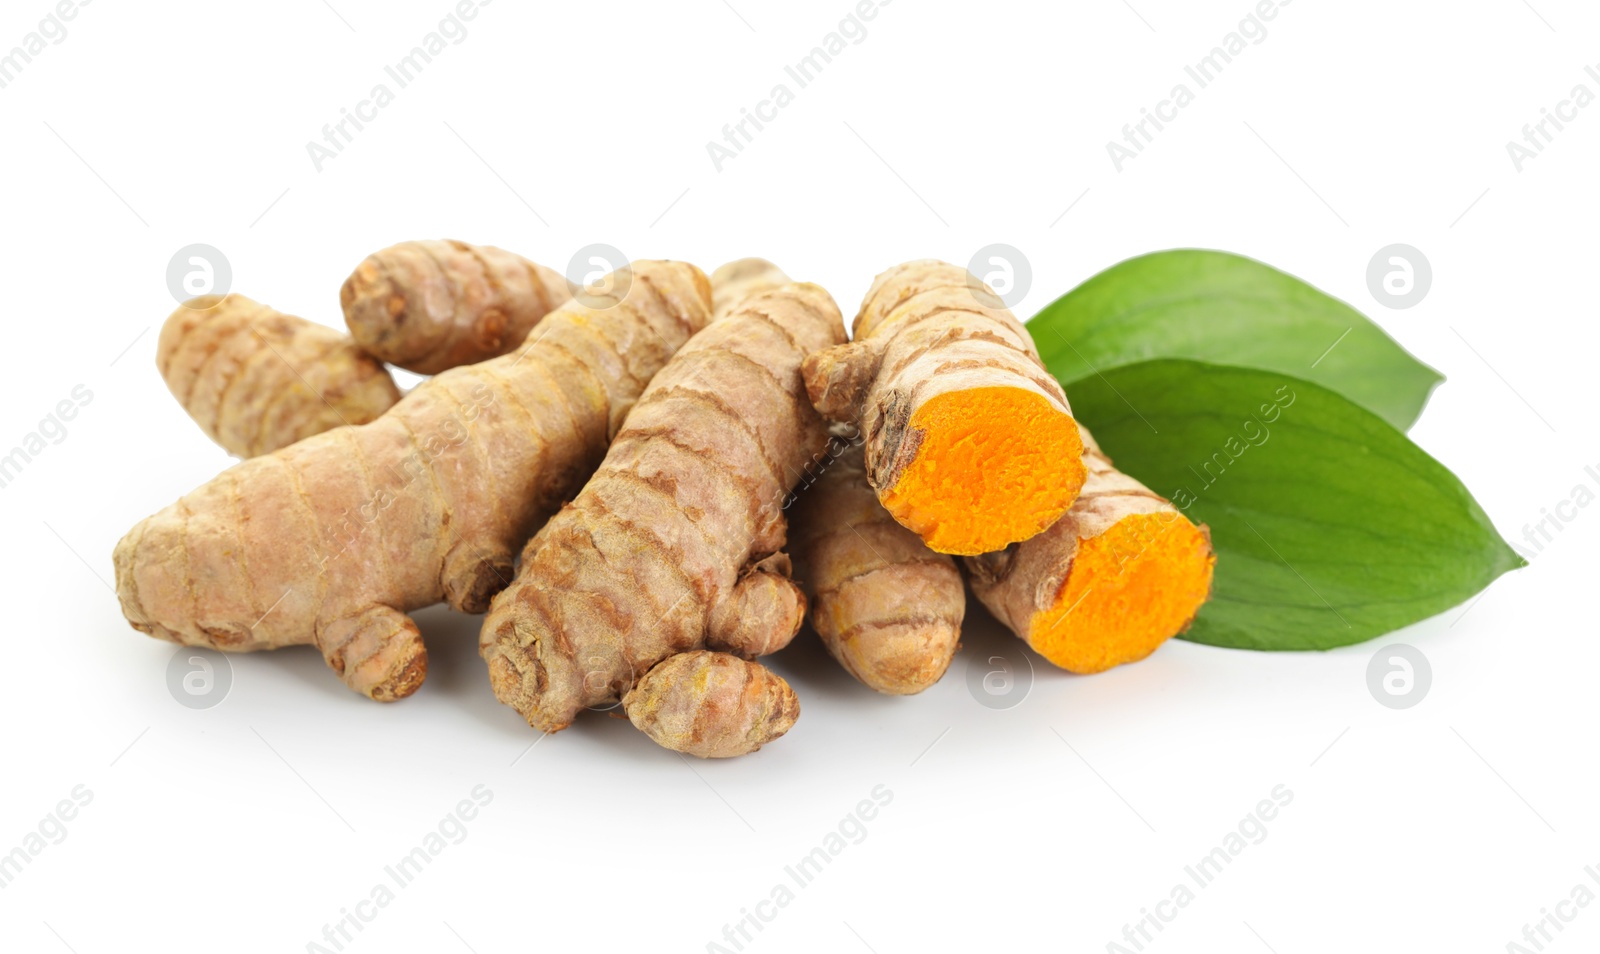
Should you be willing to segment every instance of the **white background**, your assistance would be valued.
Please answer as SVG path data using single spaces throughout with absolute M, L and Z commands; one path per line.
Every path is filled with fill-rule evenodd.
M 966 686 L 969 659 L 1023 651 L 978 610 L 952 673 L 919 698 L 875 697 L 806 640 L 775 659 L 805 706 L 791 735 L 749 759 L 690 765 L 602 715 L 542 742 L 490 693 L 472 618 L 423 611 L 432 671 L 416 697 L 384 707 L 350 694 L 309 649 L 234 658 L 231 694 L 200 712 L 176 704 L 164 678 L 174 648 L 128 630 L 106 585 L 120 534 L 228 464 L 177 407 L 154 370 L 155 329 L 174 305 L 164 277 L 174 251 L 198 241 L 228 255 L 237 292 L 336 326 L 338 285 L 364 254 L 402 239 L 448 237 L 501 245 L 558 268 L 589 242 L 712 266 L 755 253 L 831 290 L 848 316 L 876 271 L 927 255 L 963 263 L 990 242 L 1016 245 L 1032 264 L 1024 317 L 1106 265 L 1160 247 L 1215 246 L 1262 258 L 1356 305 L 1447 378 L 1412 436 L 1460 475 L 1511 541 L 1600 469 L 1594 419 L 1596 166 L 1600 105 L 1589 107 L 1518 173 L 1504 147 L 1600 64 L 1600 12 L 1579 0 L 1295 3 L 1120 174 L 1105 150 L 1253 8 L 1247 0 L 939 3 L 897 0 L 719 174 L 705 150 L 852 9 L 837 2 L 495 3 L 320 174 L 305 150 L 452 9 L 448 0 L 95 3 L 0 93 L 0 255 L 7 337 L 0 448 L 10 449 L 80 383 L 94 399 L 0 496 L 6 525 L 1 853 L 13 848 L 80 783 L 94 799 L 0 895 L 0 948 L 33 951 L 304 951 L 480 783 L 494 801 L 345 951 L 706 950 L 879 784 L 894 799 L 745 951 L 1105 950 L 1278 784 L 1295 795 L 1267 831 L 1145 948 L 1158 951 L 1499 951 L 1568 895 L 1600 858 L 1594 791 L 1597 507 L 1580 511 L 1526 569 L 1499 581 L 1477 602 L 1374 643 L 1325 654 L 1254 654 L 1174 642 L 1141 664 L 1082 679 L 1036 665 L 1031 694 L 1009 711 L 979 706 Z M 1379 645 L 1414 644 L 1432 661 L 1433 689 L 1417 708 L 1392 712 L 1368 695 L 1365 668 Z M 1433 290 L 1409 311 L 1383 308 L 1364 280 L 1373 252 L 1401 241 L 1432 261 Z M 0 14 L 0 51 L 34 29 L 49 0 L 7 0 Z M 1551 948 L 1578 951 L 1600 944 L 1600 905 L 1580 910 Z

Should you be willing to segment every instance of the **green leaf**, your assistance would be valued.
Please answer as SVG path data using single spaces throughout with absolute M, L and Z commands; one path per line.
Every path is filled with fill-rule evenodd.
M 1527 564 L 1502 539 L 1473 497 L 1452 473 L 1378 416 L 1325 388 L 1281 373 L 1179 360 L 1160 360 L 1118 367 L 1067 385 L 1074 411 L 1120 468 L 1180 506 L 1193 521 L 1209 523 L 1218 557 L 1213 596 L 1185 638 L 1209 644 L 1264 650 L 1328 649 L 1373 638 L 1458 605 L 1508 571 Z
M 1412 356 L 1375 324 L 1348 305 L 1295 278 L 1251 259 L 1218 250 L 1171 250 L 1130 259 L 1105 270 L 1043 309 L 1027 325 L 1045 362 L 1065 385 L 1131 363 L 1160 358 L 1184 358 L 1281 372 L 1329 387 L 1405 431 L 1415 422 L 1441 375 Z

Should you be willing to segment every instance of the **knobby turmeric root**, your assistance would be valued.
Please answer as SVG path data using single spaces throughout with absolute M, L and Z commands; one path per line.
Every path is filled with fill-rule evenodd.
M 931 551 L 916 534 L 898 524 L 885 510 L 867 481 L 860 438 L 852 432 L 836 433 L 813 484 L 798 493 L 791 524 L 790 548 L 797 577 L 808 596 L 810 621 L 830 653 L 859 681 L 878 692 L 903 695 L 921 692 L 942 678 L 957 650 L 965 606 L 964 583 L 952 557 Z
M 964 585 L 953 559 L 930 551 L 915 534 L 898 525 L 883 508 L 866 480 L 858 432 L 847 425 L 837 427 L 824 452 L 810 462 L 796 492 L 789 546 L 799 581 L 808 599 L 808 616 L 827 648 L 853 676 L 876 691 L 894 694 L 918 693 L 942 677 L 957 647 L 965 602 Z M 729 263 L 712 272 L 713 311 L 728 311 L 751 295 L 789 281 L 782 271 L 765 259 L 749 258 Z
M 160 331 L 156 365 L 174 396 L 207 435 L 235 457 L 247 458 L 270 452 L 344 424 L 364 424 L 376 419 L 400 399 L 400 393 L 384 365 L 361 351 L 349 337 L 334 330 L 236 295 L 198 297 L 173 312 Z
M 1066 515 L 1042 534 L 998 552 L 965 559 L 973 592 L 996 617 L 1053 664 L 1077 673 L 1093 673 L 1145 658 L 1169 638 L 1186 630 L 1210 594 L 1215 559 L 1207 526 L 1193 524 L 1178 509 L 1134 479 L 1116 470 L 1084 429 L 1082 436 L 1087 476 L 1081 495 Z
M 703 758 L 731 757 L 752 752 L 791 729 L 799 715 L 799 703 L 789 684 L 762 665 L 723 652 L 695 651 L 676 654 L 653 667 L 623 698 L 623 706 L 634 725 L 663 747 Z
M 1080 438 L 1063 390 L 1044 368 L 1028 333 L 992 292 L 959 267 L 933 260 L 901 265 L 877 276 L 855 320 L 853 341 L 810 357 L 805 366 L 806 385 L 816 407 L 827 419 L 859 425 L 864 436 L 866 473 L 886 510 L 938 552 L 966 555 L 984 554 L 1027 539 L 1051 526 L 1071 505 L 1084 482 Z
M 404 613 L 444 600 L 461 612 L 480 612 L 511 577 L 514 552 L 564 500 L 579 490 L 628 410 L 674 351 L 710 321 L 710 283 L 698 269 L 679 262 L 638 262 L 626 297 L 601 308 L 570 302 L 546 318 L 541 334 L 513 354 L 439 375 L 421 385 L 375 422 L 316 435 L 270 455 L 244 461 L 133 528 L 114 550 L 117 590 L 123 613 L 136 630 L 180 643 L 238 652 L 313 643 L 351 688 L 384 702 L 411 694 L 425 677 L 426 654 L 416 626 Z
M 455 241 L 408 241 L 378 252 L 363 261 L 341 288 L 341 303 L 351 335 L 364 350 L 387 362 L 424 375 L 504 355 L 521 345 L 532 328 L 548 313 L 572 297 L 567 282 L 559 273 L 501 249 Z
M 841 315 L 830 296 L 814 284 L 789 284 L 747 300 L 688 343 L 650 383 L 588 485 L 524 549 L 519 577 L 493 601 L 479 643 L 497 696 L 542 731 L 557 731 L 571 724 L 581 708 L 623 701 L 630 718 L 663 745 L 693 754 L 723 756 L 750 752 L 788 729 L 796 709 L 777 677 L 751 664 L 716 658 L 718 653 L 747 658 L 781 649 L 800 628 L 805 597 L 789 578 L 783 502 L 808 463 L 825 445 L 826 429 L 807 401 L 799 368 L 806 355 L 844 340 Z M 712 649 L 710 659 L 676 656 Z
M 714 270 L 710 276 L 713 292 L 713 321 L 725 317 L 746 299 L 758 293 L 770 290 L 789 283 L 787 275 L 771 262 L 760 258 L 744 258 L 727 263 Z

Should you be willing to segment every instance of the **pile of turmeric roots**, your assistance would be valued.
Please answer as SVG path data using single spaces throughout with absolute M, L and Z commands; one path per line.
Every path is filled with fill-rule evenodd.
M 867 688 L 914 695 L 942 677 L 958 647 L 967 587 L 1004 624 L 1056 666 L 1087 674 L 1143 658 L 1187 626 L 1210 593 L 1214 560 L 1207 529 L 1116 468 L 1075 420 L 1061 386 L 1042 366 L 1026 329 L 991 291 L 959 267 L 931 260 L 906 263 L 876 277 L 847 335 L 839 308 L 822 287 L 790 280 L 768 261 L 741 259 L 710 275 L 682 262 L 637 261 L 586 289 L 502 249 L 430 241 L 403 243 L 364 260 L 341 289 L 349 336 L 232 295 L 187 302 L 163 326 L 157 364 L 170 389 L 205 432 L 243 461 L 134 527 L 114 549 L 117 598 L 134 629 L 175 643 L 241 652 L 312 643 L 351 689 L 383 702 L 412 694 L 426 677 L 427 651 L 409 612 L 441 601 L 463 613 L 485 613 L 479 646 L 496 696 L 546 733 L 569 726 L 583 709 L 616 706 L 662 747 L 706 758 L 748 754 L 789 730 L 800 708 L 790 685 L 755 659 L 785 648 L 807 622 L 841 665 Z M 401 396 L 384 362 L 433 376 Z

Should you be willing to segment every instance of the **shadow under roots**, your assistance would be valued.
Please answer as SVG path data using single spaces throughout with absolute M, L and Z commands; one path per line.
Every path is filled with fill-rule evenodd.
M 299 645 L 268 651 L 243 654 L 228 654 L 237 678 L 239 671 L 248 667 L 260 667 L 273 670 L 325 698 L 336 701 L 356 700 L 368 705 L 373 704 L 345 686 L 342 680 L 327 664 L 319 650 L 315 646 Z
M 622 757 L 636 760 L 656 756 L 661 760 L 677 761 L 677 754 L 660 746 L 636 728 L 626 716 L 620 702 L 607 709 L 587 709 L 580 712 L 570 727 L 558 734 L 565 740 L 589 748 L 602 749 Z M 555 740 L 543 742 L 547 746 Z
M 965 683 L 968 665 L 980 665 L 992 659 L 1003 660 L 1015 667 L 1031 668 L 1034 680 L 1071 679 L 1075 675 L 1053 665 L 1035 652 L 988 612 L 969 590 L 958 651 L 944 676 L 922 694 L 932 693 L 950 683 Z M 779 653 L 760 660 L 789 681 L 804 702 L 811 699 L 828 701 L 845 700 L 857 705 L 872 697 L 890 702 L 914 699 L 915 695 L 902 697 L 878 693 L 859 682 L 834 659 L 808 622 L 790 646 Z
M 802 713 L 808 702 L 815 701 L 830 705 L 839 700 L 858 701 L 875 697 L 888 698 L 862 684 L 849 674 L 828 651 L 808 621 L 787 647 L 773 655 L 762 657 L 757 661 L 771 669 L 789 682 L 801 701 Z
M 523 747 L 540 739 L 540 731 L 529 726 L 521 714 L 495 698 L 486 664 L 478 653 L 483 616 L 458 614 L 442 604 L 413 613 L 429 651 L 429 674 L 417 695 L 445 700 L 452 707 L 465 712 L 491 730 Z M 608 708 L 580 710 L 571 726 L 556 734 L 562 738 L 539 741 L 540 748 L 558 744 L 574 744 L 611 750 L 635 759 L 650 752 L 665 752 L 634 727 L 623 713 L 620 702 Z
M 1080 676 L 1056 666 L 1035 651 L 992 615 L 972 593 L 969 586 L 964 622 L 962 627 L 961 646 L 944 680 L 965 680 L 968 665 L 999 666 L 990 660 L 1002 659 L 1014 665 L 1031 666 L 1032 679 L 1036 682 L 1076 679 Z
M 441 604 L 412 613 L 428 650 L 429 668 L 427 677 L 416 695 L 420 697 L 447 701 L 454 709 L 465 712 L 488 728 L 511 739 L 535 739 L 538 735 L 514 709 L 501 703 L 494 695 L 487 666 L 477 651 L 484 616 L 461 614 Z

